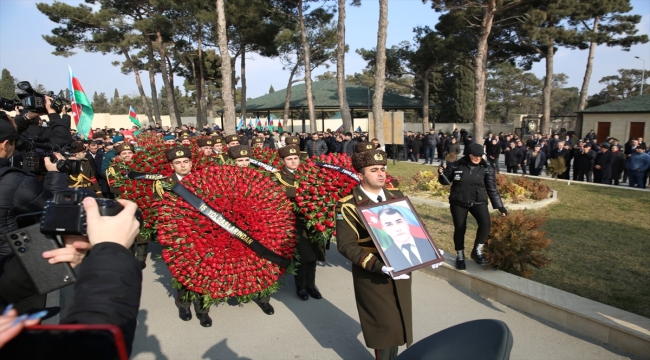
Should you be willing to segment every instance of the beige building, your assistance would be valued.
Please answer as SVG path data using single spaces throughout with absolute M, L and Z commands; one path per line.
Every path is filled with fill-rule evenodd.
M 631 138 L 643 137 L 647 141 L 650 137 L 650 94 L 642 95 L 606 104 L 586 109 L 578 112 L 577 128 L 578 132 L 578 136 L 583 137 L 592 130 L 596 131 L 598 143 L 604 141 L 608 137 L 613 137 L 617 139 L 622 143 L 626 142 Z

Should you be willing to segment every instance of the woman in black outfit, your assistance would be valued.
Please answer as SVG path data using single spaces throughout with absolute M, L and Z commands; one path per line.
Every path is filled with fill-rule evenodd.
M 495 170 L 482 157 L 484 153 L 483 146 L 476 144 L 470 144 L 467 155 L 455 162 L 439 167 L 439 181 L 444 185 L 452 185 L 449 198 L 451 212 L 454 224 L 454 242 L 457 253 L 456 269 L 466 269 L 464 253 L 464 240 L 467 224 L 467 213 L 471 213 L 478 223 L 478 228 L 471 256 L 477 264 L 484 265 L 488 263 L 482 252 L 482 248 L 488 237 L 490 229 L 490 219 L 487 202 L 489 197 L 493 207 L 499 210 L 503 216 L 507 216 L 507 211 L 502 202 L 496 186 Z

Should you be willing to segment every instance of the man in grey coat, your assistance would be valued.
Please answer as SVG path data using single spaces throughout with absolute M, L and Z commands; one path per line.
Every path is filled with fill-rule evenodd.
M 324 140 L 320 139 L 317 133 L 313 133 L 311 136 L 311 139 L 307 140 L 305 145 L 305 149 L 310 157 L 315 155 L 318 156 L 322 154 L 326 154 L 328 150 L 327 145 Z

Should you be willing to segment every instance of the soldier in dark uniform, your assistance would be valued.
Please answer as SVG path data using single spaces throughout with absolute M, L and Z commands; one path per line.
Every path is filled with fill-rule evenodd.
M 386 174 L 387 154 L 380 150 L 371 150 L 354 154 L 352 159 L 354 168 L 359 172 L 360 184 L 354 188 L 352 194 L 338 201 L 336 213 L 337 217 L 336 228 L 338 249 L 341 254 L 352 262 L 352 274 L 356 301 L 362 330 L 367 347 L 375 349 L 376 359 L 392 359 L 396 357 L 398 346 L 405 344 L 410 345 L 413 340 L 412 327 L 411 280 L 409 275 L 400 275 L 393 279 L 389 274 L 392 269 L 385 266 L 372 239 L 357 214 L 356 207 L 398 198 L 405 197 L 399 190 L 388 190 L 384 188 Z
M 252 144 L 250 145 L 254 148 L 263 148 L 265 139 L 261 137 L 257 136 L 256 136 L 252 138 L 251 142 Z
M 222 150 L 224 150 L 224 139 L 220 136 L 215 135 L 211 137 L 213 145 L 213 148 L 214 156 L 220 159 L 222 165 L 228 158 L 228 154 Z
M 298 214 L 296 214 L 297 251 L 300 258 L 300 262 L 295 279 L 297 296 L 301 299 L 306 301 L 310 296 L 315 299 L 321 299 L 322 297 L 315 284 L 317 261 L 325 261 L 325 249 L 323 244 L 319 244 L 311 241 L 306 230 L 305 220 Z M 294 173 L 300 164 L 300 149 L 298 145 L 287 145 L 278 150 L 279 156 L 283 159 L 284 165 L 275 175 L 285 190 L 286 195 L 290 198 L 295 198 L 298 185 Z
M 245 145 L 236 145 L 228 148 L 228 154 L 230 158 L 235 160 L 237 166 L 242 167 L 248 167 L 250 164 L 250 156 L 252 155 L 252 151 L 250 147 Z M 274 315 L 274 309 L 270 302 L 270 296 L 266 296 L 264 297 L 259 297 L 258 304 L 265 314 L 270 315 Z
M 233 146 L 240 145 L 240 138 L 236 135 L 229 135 L 225 137 L 225 143 L 226 143 L 228 148 L 232 147 Z
M 197 140 L 197 144 L 201 151 L 207 156 L 214 155 L 213 146 L 214 144 L 212 139 L 210 138 L 201 138 Z
M 178 139 L 180 142 L 182 146 L 187 146 L 188 148 L 191 144 L 190 135 L 191 134 L 183 132 L 185 133 L 181 133 Z
M 354 147 L 354 154 L 377 149 L 375 144 L 371 142 L 358 142 Z M 397 190 L 397 189 L 399 185 L 399 181 L 395 178 L 391 178 L 388 184 L 386 184 L 386 189 L 391 190 Z
M 160 182 L 164 182 L 171 186 L 181 181 L 185 176 L 189 175 L 192 169 L 191 150 L 186 147 L 176 147 L 167 150 L 166 153 L 167 160 L 169 161 L 174 172 L 171 176 L 165 179 L 156 181 L 154 188 L 159 197 L 163 197 L 164 188 Z M 190 301 L 183 301 L 183 297 L 187 294 L 187 288 L 183 286 L 177 291 L 176 301 L 179 308 L 179 316 L 183 321 L 187 321 L 191 320 L 192 316 L 190 308 Z M 197 317 L 200 321 L 201 326 L 209 328 L 212 324 L 212 320 L 209 315 L 209 307 L 205 307 L 201 301 L 194 301 L 194 307 Z
M 81 170 L 79 174 L 75 175 L 69 175 L 68 187 L 72 188 L 92 190 L 96 195 L 102 196 L 101 188 L 100 187 L 95 174 L 86 156 L 86 150 L 83 143 L 79 141 L 72 143 L 71 147 L 69 151 L 74 154 L 69 160 L 79 160 L 81 163 Z
M 146 268 L 146 260 L 148 252 L 148 247 L 149 239 L 144 239 L 141 235 L 137 235 L 135 240 L 134 247 L 131 249 L 133 254 L 140 263 L 142 269 Z M 119 188 L 115 186 L 115 181 L 116 175 L 120 170 L 117 166 L 111 165 L 106 171 L 105 175 L 108 182 L 111 194 L 118 198 L 122 193 Z M 115 147 L 116 154 L 115 158 L 124 161 L 130 161 L 134 153 L 134 146 L 127 143 L 123 143 Z

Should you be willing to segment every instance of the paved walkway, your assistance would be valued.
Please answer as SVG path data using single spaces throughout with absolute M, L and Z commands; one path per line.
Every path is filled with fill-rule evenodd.
M 328 252 L 328 262 L 321 263 L 317 271 L 317 283 L 325 299 L 302 302 L 295 296 L 293 278 L 285 277 L 286 285 L 271 298 L 276 314 L 268 317 L 254 304 L 229 304 L 210 309 L 210 314 L 213 320 L 213 328 L 202 328 L 195 316 L 191 321 L 183 322 L 178 317 L 171 291 L 171 276 L 162 260 L 148 260 L 148 267 L 144 270 L 143 293 L 132 359 L 212 359 L 261 359 L 265 360 L 304 359 L 373 359 L 371 354 L 364 344 L 353 293 L 349 262 L 340 255 L 335 247 Z M 514 345 L 510 359 L 636 359 L 628 354 L 514 310 L 497 302 L 485 299 L 472 292 L 462 291 L 445 282 L 423 272 L 414 273 L 413 291 L 414 317 L 414 336 L 416 341 L 445 328 L 473 319 L 490 318 L 502 320 L 509 326 L 514 335 Z M 151 249 L 154 256 L 160 253 L 159 245 L 152 244 Z

